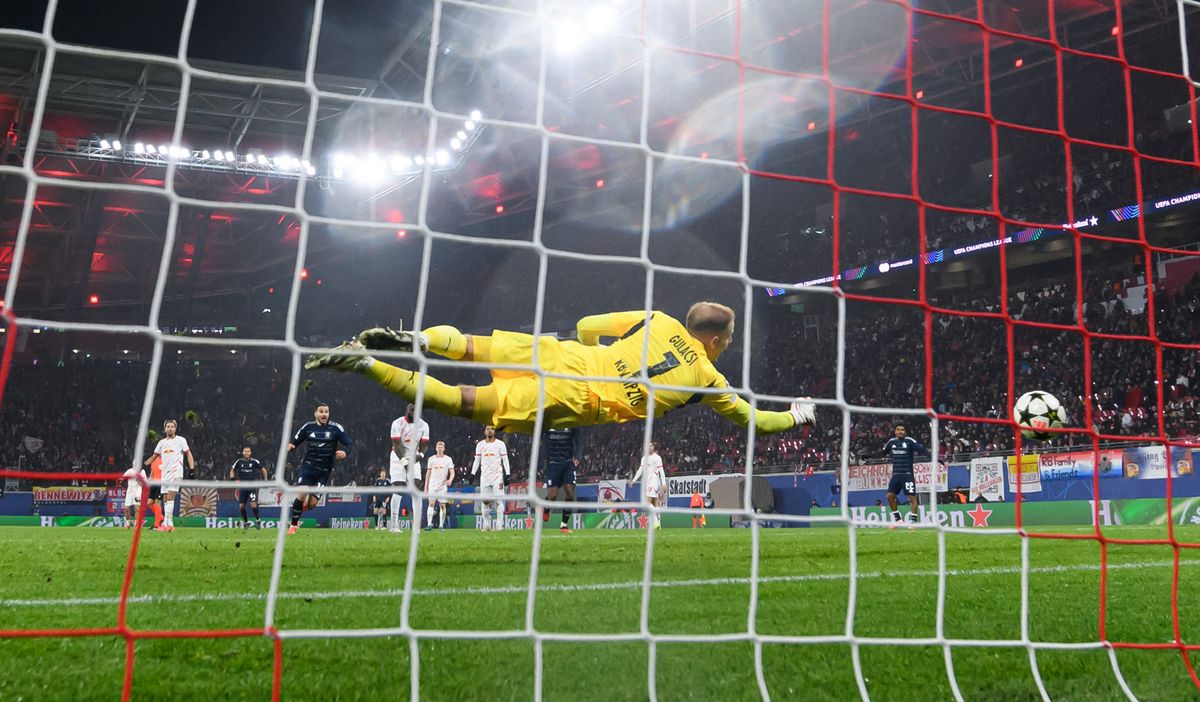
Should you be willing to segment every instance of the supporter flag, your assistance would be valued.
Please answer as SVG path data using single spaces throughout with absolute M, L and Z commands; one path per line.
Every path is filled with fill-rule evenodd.
M 1039 458 L 1037 454 L 1021 454 L 1019 468 L 1017 464 L 1017 456 L 1007 456 L 1009 492 L 1015 493 L 1019 490 L 1023 493 L 1042 492 L 1041 475 L 1039 468 Z
M 1002 457 L 972 458 L 970 465 L 970 488 L 969 501 L 974 502 L 981 496 L 989 502 L 1004 501 L 1004 474 L 1005 462 Z

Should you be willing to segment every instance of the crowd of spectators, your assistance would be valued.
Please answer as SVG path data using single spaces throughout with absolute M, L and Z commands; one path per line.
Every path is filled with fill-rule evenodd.
M 940 453 L 946 457 L 1011 450 L 1015 439 L 1009 426 L 969 418 L 1003 420 L 1009 415 L 1007 338 L 1003 321 L 988 317 L 932 314 L 933 369 L 926 375 L 924 311 L 909 305 L 849 303 L 846 308 L 844 393 L 850 405 L 912 409 L 926 406 L 926 377 L 933 378 L 932 408 L 942 416 Z M 122 470 L 132 464 L 148 365 L 137 361 L 67 361 L 26 366 L 10 376 L 0 417 L 6 439 L 0 446 L 0 465 L 87 473 Z M 163 364 L 150 427 L 157 431 L 165 418 L 176 418 L 194 450 L 201 479 L 222 479 L 244 444 L 273 466 L 280 446 L 291 366 L 258 361 L 251 355 L 240 360 Z M 1111 437 L 1151 437 L 1159 434 L 1157 357 L 1152 343 L 1140 338 L 1148 334 L 1148 309 L 1128 308 L 1124 278 L 1085 285 L 1084 322 L 1090 336 L 1092 429 Z M 1084 422 L 1084 335 L 1077 329 L 1030 327 L 1023 322 L 1073 326 L 1078 312 L 1074 285 L 1061 281 L 1010 291 L 1014 392 L 1043 388 L 1062 399 L 1073 427 Z M 832 302 L 795 314 L 785 306 L 770 306 L 756 328 L 754 345 L 765 349 L 751 360 L 752 391 L 775 396 L 806 395 L 829 398 L 835 396 L 836 317 Z M 356 441 L 350 460 L 338 468 L 338 483 L 369 483 L 388 460 L 390 422 L 403 412 L 404 402 L 384 395 L 367 379 L 341 376 L 320 381 L 300 394 L 289 432 L 308 418 L 317 400 L 331 403 L 333 419 L 344 424 Z M 748 434 L 700 404 L 655 420 L 653 433 L 672 473 L 724 473 L 745 466 Z M 757 437 L 753 452 L 756 469 L 783 471 L 830 467 L 841 459 L 842 421 L 840 409 L 821 406 L 816 429 Z M 1167 436 L 1178 439 L 1200 435 L 1200 359 L 1194 349 L 1163 347 L 1163 423 Z M 585 428 L 585 457 L 579 480 L 628 478 L 636 470 L 643 448 L 645 425 L 635 423 Z M 1163 342 L 1193 344 L 1200 338 L 1200 279 L 1199 275 L 1173 293 L 1156 294 L 1156 334 Z M 849 449 L 853 460 L 879 450 L 897 419 L 914 420 L 913 434 L 928 440 L 923 418 L 910 415 L 851 412 Z M 482 426 L 427 412 L 434 440 L 444 440 L 460 467 L 469 467 Z M 532 448 L 531 437 L 505 434 L 516 480 L 527 480 Z M 942 308 L 995 313 L 1000 303 L 957 294 L 930 300 Z M 741 359 L 735 351 L 720 364 L 735 383 Z M 1052 446 L 1090 442 L 1085 434 L 1068 434 L 1048 443 Z M 299 459 L 290 456 L 287 476 Z

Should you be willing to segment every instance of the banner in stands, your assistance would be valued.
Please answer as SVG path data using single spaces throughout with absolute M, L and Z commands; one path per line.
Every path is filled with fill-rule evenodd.
M 258 495 L 259 503 L 260 507 L 283 507 L 285 493 L 280 488 L 259 488 Z M 321 493 L 319 496 L 318 506 L 324 506 L 326 503 L 327 493 Z M 289 495 L 287 501 L 289 502 L 299 497 L 299 494 L 294 492 Z
M 848 466 L 849 479 L 846 487 L 848 492 L 855 492 L 885 490 L 891 475 L 891 466 L 887 464 L 872 464 L 870 465 L 852 465 Z
M 74 487 L 70 486 L 38 487 L 34 486 L 31 490 L 34 504 L 88 503 L 105 501 L 107 497 L 107 487 Z
M 327 502 L 332 503 L 342 502 L 351 503 L 360 502 L 362 497 L 361 493 L 352 493 L 332 492 L 327 494 Z M 353 488 L 357 487 L 356 482 L 351 481 L 344 487 Z
M 1039 458 L 1037 454 L 1021 454 L 1019 469 L 1016 464 L 1017 460 L 1016 456 L 1010 456 L 1006 458 L 1008 470 L 1008 487 L 1010 492 L 1032 493 L 1041 492 L 1041 475 L 1039 471 Z
M 1188 448 L 1172 446 L 1170 463 L 1166 459 L 1166 447 L 1158 446 L 1129 448 L 1122 450 L 1123 474 L 1128 479 L 1165 479 L 1169 473 L 1171 477 L 1177 477 L 1191 475 L 1194 467 L 1192 452 Z
M 888 463 L 863 465 L 850 465 L 847 492 L 879 491 L 887 489 L 892 473 L 892 466 Z M 917 491 L 927 492 L 934 475 L 931 462 L 914 463 L 914 475 Z M 948 488 L 948 466 L 943 462 L 937 465 L 935 490 L 945 492 Z
M 527 500 L 511 500 L 504 503 L 505 513 L 519 513 L 524 514 L 531 509 Z M 511 482 L 505 489 L 506 493 L 510 495 L 527 495 L 528 491 L 528 482 Z M 538 490 L 535 484 L 535 492 Z M 543 496 L 545 491 L 542 491 Z
M 126 489 L 122 483 L 120 487 L 110 487 L 106 488 L 106 497 L 105 514 L 114 515 L 122 514 L 124 507 L 124 501 Z
M 708 492 L 710 483 L 724 476 L 720 475 L 693 475 L 689 476 L 669 477 L 669 497 L 689 497 L 694 493 L 698 492 L 703 495 Z
M 180 489 L 179 500 L 179 511 L 181 517 L 215 517 L 217 513 L 218 493 L 216 489 L 212 488 L 184 487 Z
M 981 497 L 988 502 L 999 502 L 1004 500 L 1005 459 L 1001 457 L 971 459 L 970 465 L 970 486 L 969 501 L 974 502 Z
M 627 482 L 624 478 L 619 480 L 601 480 L 598 484 L 597 502 L 601 503 L 618 502 L 625 500 L 627 488 Z
M 1039 473 L 1042 481 L 1091 479 L 1094 473 L 1098 473 L 1101 479 L 1118 478 L 1122 476 L 1122 449 L 1099 450 L 1099 467 L 1096 466 L 1096 455 L 1091 451 L 1077 451 L 1051 454 L 1043 453 L 1039 455 Z
M 920 463 L 914 463 L 914 474 L 917 490 L 920 492 L 928 492 L 931 480 L 935 480 L 935 475 L 931 463 L 925 462 Z M 935 490 L 941 492 L 948 490 L 948 465 L 944 462 L 937 463 Z

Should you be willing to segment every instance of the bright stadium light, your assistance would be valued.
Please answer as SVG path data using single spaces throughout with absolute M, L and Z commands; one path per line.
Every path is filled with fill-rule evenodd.
M 460 140 L 466 140 L 467 136 L 465 132 L 461 130 L 456 133 L 456 138 Z
M 462 143 L 459 138 L 455 137 L 456 138 L 451 139 L 450 144 L 453 149 L 458 150 L 462 148 Z
M 413 159 L 406 156 L 401 158 L 401 163 L 404 169 L 407 170 L 411 168 L 414 164 Z
M 211 160 L 211 155 L 209 151 L 207 150 L 202 150 L 200 156 L 203 160 Z
M 469 115 L 472 120 L 477 122 L 482 119 L 482 114 L 480 110 L 476 109 L 471 111 Z
M 115 140 L 112 142 L 112 146 L 113 150 L 119 151 L 122 150 L 122 144 L 119 140 Z
M 450 160 L 449 154 L 444 150 L 439 150 L 436 154 L 435 158 L 437 165 L 443 166 L 448 164 Z
M 188 160 L 193 155 L 189 147 L 180 147 L 178 151 L 178 158 L 181 160 Z
M 418 156 L 415 157 L 415 164 L 418 166 L 422 166 L 426 163 L 424 157 L 418 155 Z
M 214 153 L 215 160 L 220 161 L 225 161 L 225 155 L 222 150 L 218 149 Z
M 134 152 L 138 154 L 143 154 L 146 152 L 146 148 L 144 144 L 140 142 L 136 142 L 134 146 Z
M 106 139 L 101 139 L 99 143 L 100 148 L 106 150 L 110 150 L 111 146 L 110 142 Z
M 257 158 L 257 163 L 260 165 L 267 165 L 268 161 L 267 157 L 263 154 L 259 154 Z
M 246 157 L 246 163 L 249 164 L 254 164 L 255 162 L 255 158 L 253 154 L 247 154 Z
M 554 47 L 557 52 L 561 54 L 573 54 L 584 41 L 583 30 L 578 27 L 574 22 L 563 22 L 557 27 L 554 37 Z M 471 117 L 475 117 L 474 111 Z
M 472 131 L 475 129 L 476 125 L 475 121 L 469 120 L 464 123 L 464 127 L 466 131 Z
M 615 28 L 618 18 L 617 10 L 613 7 L 608 5 L 595 5 L 589 10 L 586 25 L 591 32 L 610 32 Z

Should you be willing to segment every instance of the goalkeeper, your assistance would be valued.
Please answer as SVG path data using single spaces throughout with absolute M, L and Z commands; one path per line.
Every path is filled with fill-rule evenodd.
M 657 310 L 648 317 L 643 310 L 589 316 L 578 321 L 578 342 L 497 330 L 490 336 L 466 335 L 451 326 L 434 326 L 419 334 L 376 327 L 322 355 L 308 358 L 305 369 L 325 368 L 362 373 L 399 396 L 413 402 L 423 381 L 424 404 L 448 416 L 464 417 L 505 430 L 532 434 L 539 403 L 539 376 L 533 370 L 492 369 L 493 382 L 485 386 L 450 386 L 432 377 L 396 367 L 362 354 L 363 350 L 413 350 L 414 338 L 427 351 L 455 360 L 517 365 L 533 365 L 533 344 L 537 342 L 538 366 L 545 372 L 564 375 L 626 378 L 624 382 L 545 377 L 544 428 L 561 428 L 646 419 L 649 401 L 646 385 L 639 380 L 644 348 L 648 361 L 644 376 L 658 384 L 680 388 L 727 389 L 727 379 L 712 365 L 732 341 L 737 316 L 729 306 L 709 302 L 698 302 L 689 309 L 685 323 Z M 701 393 L 659 387 L 654 394 L 655 417 L 686 405 L 702 402 L 743 428 L 754 418 L 757 433 L 773 433 L 815 423 L 815 405 L 797 400 L 787 411 L 752 410 L 750 404 L 731 392 Z M 599 345 L 602 337 L 616 337 L 610 345 Z

